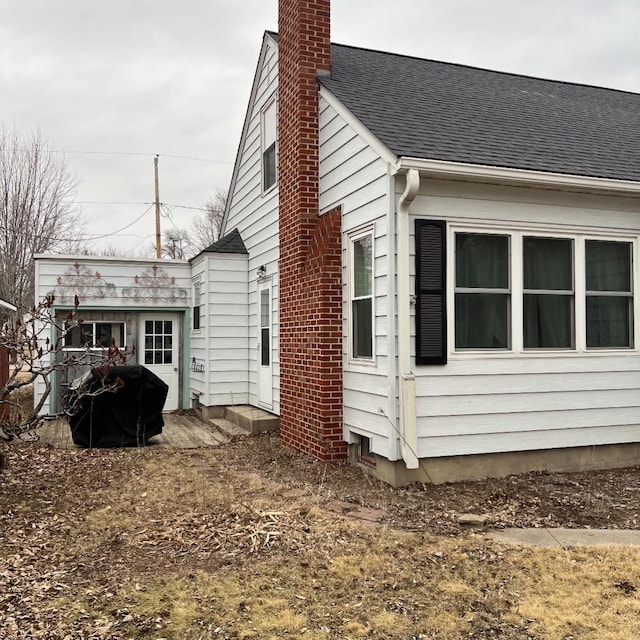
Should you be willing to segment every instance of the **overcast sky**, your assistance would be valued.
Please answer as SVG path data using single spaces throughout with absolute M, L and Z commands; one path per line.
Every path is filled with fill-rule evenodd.
M 0 122 L 26 132 L 39 128 L 54 149 L 64 151 L 67 165 L 80 182 L 77 194 L 91 236 L 111 235 L 94 240 L 94 246 L 109 244 L 129 249 L 151 244 L 154 234 L 153 156 L 160 153 L 160 200 L 167 205 L 163 226 L 188 226 L 195 212 L 219 188 L 228 188 L 263 32 L 277 29 L 277 0 L 0 0 Z M 546 78 L 597 85 L 640 93 L 640 1 L 626 0 L 332 0 L 332 38 L 334 42 Z M 121 233 L 114 233 L 140 217 L 137 222 Z

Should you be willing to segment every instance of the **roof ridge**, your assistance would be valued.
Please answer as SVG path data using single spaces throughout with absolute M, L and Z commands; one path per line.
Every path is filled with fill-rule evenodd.
M 594 89 L 609 92 L 615 92 L 635 96 L 639 96 L 640 92 L 572 81 L 549 78 L 527 74 L 491 69 L 462 63 L 452 62 L 421 57 L 416 55 L 406 54 L 379 49 L 353 45 L 338 43 L 331 41 L 332 46 L 396 57 L 465 69 L 512 77 L 551 83 L 562 85 Z M 279 32 L 275 31 L 266 30 L 265 33 L 272 37 L 277 41 Z

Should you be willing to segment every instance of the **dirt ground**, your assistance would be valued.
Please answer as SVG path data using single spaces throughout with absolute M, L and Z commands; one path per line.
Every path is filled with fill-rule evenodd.
M 0 443 L 7 464 L 0 471 L 0 639 L 85 640 L 139 638 L 146 640 L 190 640 L 264 638 L 376 638 L 410 640 L 432 638 L 604 640 L 640 637 L 640 553 L 635 549 L 536 550 L 502 546 L 460 528 L 457 517 L 468 512 L 485 515 L 492 526 L 543 526 L 636 528 L 640 514 L 639 468 L 580 474 L 531 474 L 503 479 L 441 486 L 416 485 L 394 490 L 349 464 L 326 465 L 303 458 L 283 449 L 275 435 L 240 439 L 220 448 L 181 450 L 161 448 L 106 450 L 53 449 L 34 443 Z
M 367 475 L 363 470 L 348 464 L 324 465 L 291 453 L 281 447 L 276 437 L 265 434 L 258 438 L 232 445 L 229 450 L 229 462 L 238 468 L 244 468 L 310 493 L 317 492 L 321 486 L 323 493 L 352 506 L 364 506 L 385 511 L 381 522 L 395 528 L 449 535 L 461 533 L 457 520 L 459 515 L 470 513 L 487 516 L 488 524 L 494 528 L 517 527 L 547 527 L 637 529 L 640 521 L 640 467 L 579 473 L 531 473 L 504 478 L 441 485 L 415 484 L 395 490 Z M 344 510 L 348 513 L 349 509 L 345 503 Z

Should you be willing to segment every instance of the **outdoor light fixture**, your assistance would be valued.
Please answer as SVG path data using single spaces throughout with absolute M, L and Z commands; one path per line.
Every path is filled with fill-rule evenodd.
M 266 267 L 263 265 L 258 268 L 256 275 L 257 279 L 261 279 L 265 277 L 266 275 Z

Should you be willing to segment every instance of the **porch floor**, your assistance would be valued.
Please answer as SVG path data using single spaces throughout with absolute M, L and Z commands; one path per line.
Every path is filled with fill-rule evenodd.
M 228 442 L 229 438 L 209 424 L 204 423 L 194 416 L 171 413 L 163 414 L 165 424 L 161 434 L 150 438 L 149 446 L 185 448 L 216 447 Z M 45 423 L 37 432 L 40 442 L 47 444 L 56 448 L 71 448 L 75 447 L 72 440 L 71 433 L 67 420 L 63 418 Z

